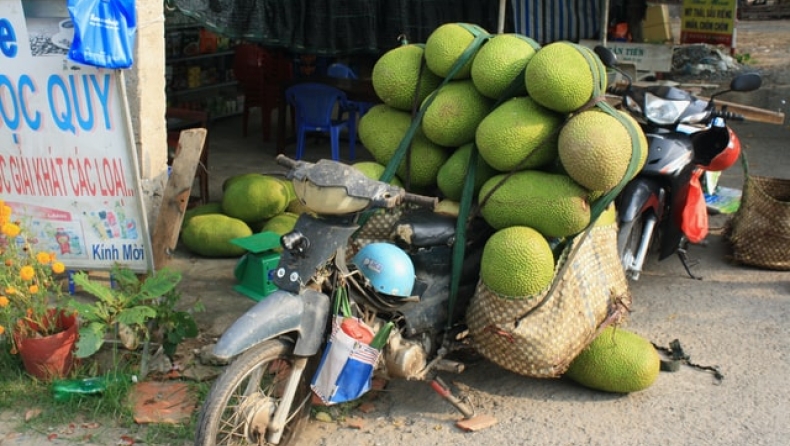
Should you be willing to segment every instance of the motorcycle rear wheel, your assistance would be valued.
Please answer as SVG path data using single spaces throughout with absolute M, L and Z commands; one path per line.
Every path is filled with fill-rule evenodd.
M 199 417 L 195 446 L 248 445 L 262 445 L 269 444 L 266 440 L 266 428 L 281 400 L 281 395 L 277 393 L 282 391 L 292 372 L 294 360 L 292 343 L 282 338 L 265 342 L 247 351 L 231 363 L 214 384 L 206 398 Z M 310 412 L 309 366 L 301 376 L 294 400 L 288 414 L 279 445 L 295 444 L 299 433 Z

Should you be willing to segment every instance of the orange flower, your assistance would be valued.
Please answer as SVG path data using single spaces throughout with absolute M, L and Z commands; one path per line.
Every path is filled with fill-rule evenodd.
M 20 269 L 19 274 L 20 278 L 24 281 L 28 281 L 32 280 L 35 275 L 35 270 L 32 266 L 28 265 L 25 265 Z
M 16 294 L 17 292 L 15 288 L 10 286 L 5 288 L 5 294 L 12 295 Z
M 18 236 L 21 231 L 21 228 L 17 225 L 13 223 L 7 223 L 2 226 L 2 232 L 7 236 L 12 238 Z
M 48 264 L 51 262 L 51 258 L 49 253 L 43 252 L 38 252 L 36 256 L 37 261 L 42 264 Z
M 9 302 L 9 299 L 5 296 L 0 296 L 0 308 L 8 306 Z
M 64 272 L 65 270 L 65 265 L 61 262 L 56 262 L 52 264 L 52 271 L 56 274 L 60 274 Z
M 5 263 L 5 266 L 10 267 L 14 264 L 13 263 L 12 259 L 8 258 L 10 259 L 6 259 L 4 263 Z
M 0 326 L 0 335 L 2 335 L 5 331 L 5 327 L 1 325 Z
M 38 293 L 39 289 L 38 285 L 34 284 L 31 284 L 28 289 L 31 294 L 34 294 Z

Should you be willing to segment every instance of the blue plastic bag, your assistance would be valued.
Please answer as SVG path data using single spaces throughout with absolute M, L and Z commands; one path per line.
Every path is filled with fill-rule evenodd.
M 333 323 L 331 336 L 310 386 L 315 394 L 319 396 L 324 404 L 330 405 L 354 400 L 360 397 L 370 390 L 374 368 L 381 351 L 362 343 L 343 332 L 340 326 L 344 316 L 335 316 Z
M 74 37 L 68 54 L 68 58 L 78 63 L 105 68 L 129 68 L 133 62 L 133 48 L 136 29 L 136 13 L 134 0 L 68 0 L 67 6 L 74 25 Z

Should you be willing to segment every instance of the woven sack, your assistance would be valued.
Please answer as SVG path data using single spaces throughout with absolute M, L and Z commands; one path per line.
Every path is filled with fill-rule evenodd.
M 727 233 L 733 252 L 732 257 L 736 262 L 762 268 L 777 270 L 790 270 L 790 179 L 783 179 L 761 176 L 747 175 L 739 209 L 731 221 Z
M 617 224 L 592 228 L 580 234 L 563 251 L 558 261 L 554 280 L 550 286 L 538 295 L 518 297 L 500 295 L 487 288 L 480 280 L 467 312 L 467 321 L 475 348 L 487 359 L 506 369 L 522 375 L 538 378 L 555 378 L 563 374 L 571 362 L 594 338 L 598 330 L 614 321 L 623 319 L 631 300 L 627 283 L 617 251 Z
M 347 253 L 349 259 L 355 255 L 358 251 L 369 243 L 391 241 L 392 234 L 395 223 L 399 220 L 403 212 L 401 207 L 388 210 L 377 210 L 364 222 L 362 226 L 354 235 L 351 239 Z

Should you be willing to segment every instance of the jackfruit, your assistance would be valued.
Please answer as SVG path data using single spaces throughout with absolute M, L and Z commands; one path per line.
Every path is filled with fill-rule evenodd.
M 290 193 L 283 181 L 277 178 L 265 175 L 248 175 L 229 184 L 222 197 L 222 208 L 224 213 L 230 217 L 237 218 L 247 223 L 259 222 L 270 218 L 285 210 L 290 201 Z
M 219 213 L 219 214 L 223 213 L 222 208 L 221 202 L 211 202 L 199 205 L 185 211 L 181 226 L 183 230 L 183 228 L 188 222 L 192 218 L 199 215 L 212 214 Z
M 622 393 L 628 393 L 643 390 L 651 386 L 657 379 L 660 369 L 660 358 L 656 350 L 648 340 L 636 334 L 617 327 L 608 326 L 572 361 L 564 376 L 586 387 L 607 392 Z
M 425 60 L 427 68 L 438 76 L 444 78 L 448 77 L 453 67 L 474 40 L 476 35 L 480 35 L 486 37 L 491 35 L 478 25 L 461 23 L 446 23 L 436 28 L 427 38 L 425 44 Z M 472 64 L 477 49 L 469 53 L 468 59 L 455 74 L 452 79 L 456 80 L 469 78 Z
M 364 115 L 360 119 L 358 130 L 359 139 L 379 164 L 388 165 L 408 131 L 412 121 L 411 114 L 382 104 L 373 107 Z M 429 187 L 436 184 L 436 176 L 439 169 L 449 156 L 445 149 L 427 139 L 418 126 L 411 141 L 411 156 L 409 160 L 404 158 L 397 170 L 397 175 L 402 182 L 413 187 Z
M 360 161 L 351 165 L 369 178 L 376 180 L 379 180 L 385 171 L 387 167 L 377 162 L 369 161 Z M 389 182 L 391 184 L 399 187 L 403 187 L 403 184 L 396 174 Z
M 487 41 L 475 56 L 471 69 L 471 78 L 476 88 L 484 95 L 493 99 L 500 99 L 513 83 L 517 82 L 518 88 L 509 93 L 513 96 L 522 96 L 526 94 L 526 89 L 522 72 L 540 45 L 531 38 L 518 34 L 498 34 Z
M 437 90 L 433 99 L 426 107 L 422 119 L 422 129 L 426 137 L 436 144 L 446 147 L 458 147 L 474 140 L 477 127 L 489 112 L 492 101 L 481 94 L 470 80 L 448 82 Z
M 289 212 L 283 212 L 267 220 L 266 222 L 258 232 L 264 232 L 269 231 L 274 232 L 282 236 L 283 235 L 291 231 L 294 227 L 298 218 L 297 214 Z
M 442 165 L 437 174 L 437 185 L 439 189 L 445 197 L 451 200 L 457 201 L 461 200 L 465 181 L 469 171 L 468 165 L 471 152 L 473 147 L 473 142 L 460 147 L 450 155 L 446 162 Z M 473 191 L 475 197 L 484 183 L 498 172 L 487 164 L 483 158 L 478 154 L 475 172 L 475 179 Z
M 410 44 L 397 47 L 387 52 L 378 59 L 374 65 L 371 75 L 372 85 L 377 96 L 388 106 L 405 111 L 411 111 L 414 107 L 418 107 L 429 94 L 438 87 L 442 79 L 429 70 L 420 70 L 424 51 L 422 45 Z
M 231 239 L 250 236 L 254 233 L 244 221 L 221 214 L 205 214 L 192 217 L 181 232 L 181 239 L 184 245 L 192 252 L 205 257 L 217 258 L 228 257 L 237 257 L 243 255 L 247 250 L 229 242 Z
M 524 226 L 512 226 L 497 231 L 488 239 L 484 247 L 481 260 L 480 277 L 484 284 L 491 290 L 502 295 L 515 297 L 520 296 L 529 296 L 539 293 L 551 283 L 554 273 L 554 257 L 548 242 L 539 232 L 532 228 Z
M 593 109 L 578 113 L 570 118 L 560 131 L 558 142 L 559 159 L 569 176 L 584 187 L 596 191 L 606 191 L 614 187 L 624 180 L 633 153 L 632 142 L 628 127 L 632 128 L 638 138 L 637 145 L 640 153 L 636 168 L 631 176 L 624 181 L 630 180 L 643 167 L 647 154 L 647 140 L 636 122 L 628 116 L 625 125 L 613 116 L 599 109 Z M 626 114 L 618 112 L 622 117 Z
M 484 184 L 479 193 L 480 211 L 485 221 L 495 229 L 500 229 L 512 226 L 528 226 L 535 229 L 547 237 L 565 237 L 579 233 L 590 223 L 590 208 L 587 198 L 588 191 L 566 176 L 538 171 L 525 170 L 510 174 L 500 174 L 493 177 Z
M 556 159 L 558 130 L 564 119 L 564 115 L 552 111 L 538 104 L 529 97 L 516 97 L 503 102 L 484 118 L 477 128 L 475 140 L 481 155 L 490 166 L 499 171 L 530 169 L 549 164 Z
M 606 74 L 603 65 L 598 57 L 586 47 L 569 42 L 557 41 L 542 47 L 530 60 L 525 71 L 525 83 L 528 94 L 538 103 L 549 109 L 565 113 L 576 111 L 592 99 L 596 91 L 601 94 L 605 91 L 606 81 Z

